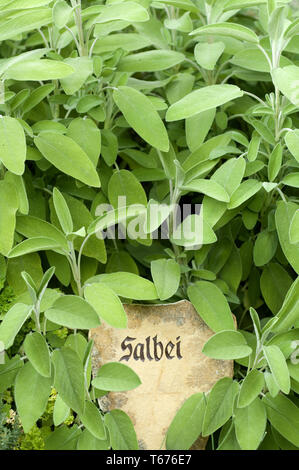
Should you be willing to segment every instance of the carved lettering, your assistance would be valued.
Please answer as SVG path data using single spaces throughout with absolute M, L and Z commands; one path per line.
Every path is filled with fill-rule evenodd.
M 130 358 L 132 354 L 133 350 L 133 348 L 131 344 L 127 344 L 128 342 L 133 341 L 137 338 L 133 338 L 128 336 L 122 341 L 121 346 L 122 351 L 125 351 L 127 348 L 129 351 L 129 353 L 128 354 L 123 356 L 120 360 L 121 361 L 123 360 L 128 361 Z
M 127 336 L 121 343 L 121 350 L 127 352 L 127 353 L 118 360 L 121 361 L 128 361 L 131 359 L 138 361 L 145 362 L 146 358 L 149 361 L 156 360 L 154 361 L 158 362 L 164 357 L 168 360 L 179 359 L 179 360 L 183 358 L 181 350 L 181 341 L 180 336 L 177 337 L 175 343 L 171 340 L 167 342 L 164 347 L 163 342 L 158 339 L 157 333 L 152 339 L 150 336 L 146 337 L 145 342 L 139 342 L 136 344 L 134 343 L 137 338 Z

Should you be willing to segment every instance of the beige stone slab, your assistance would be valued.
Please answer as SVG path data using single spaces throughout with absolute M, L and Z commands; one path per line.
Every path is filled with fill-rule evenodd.
M 216 360 L 207 357 L 201 352 L 204 344 L 214 334 L 201 319 L 190 302 L 185 300 L 173 304 L 157 305 L 124 305 L 128 316 L 128 329 L 114 329 L 103 322 L 100 327 L 90 331 L 90 337 L 94 339 L 95 344 L 93 352 L 93 370 L 95 374 L 100 366 L 108 362 L 116 361 L 130 366 L 140 377 L 142 384 L 134 390 L 120 393 L 110 393 L 101 403 L 105 410 L 119 408 L 126 412 L 131 418 L 135 428 L 141 449 L 157 450 L 161 448 L 167 430 L 174 416 L 183 403 L 190 395 L 200 392 L 208 392 L 220 378 L 233 375 L 233 362 Z M 198 448 L 203 448 L 203 441 L 198 443 Z

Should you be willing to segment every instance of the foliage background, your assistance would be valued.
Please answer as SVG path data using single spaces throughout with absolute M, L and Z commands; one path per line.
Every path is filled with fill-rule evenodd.
M 141 383 L 131 369 L 112 363 L 93 377 L 91 371 L 91 344 L 86 333 L 103 320 L 118 328 L 127 326 L 122 302 L 171 302 L 187 297 L 215 334 L 204 348 L 205 354 L 215 358 L 235 360 L 235 377 L 218 382 L 208 396 L 199 393 L 189 398 L 173 421 L 165 440 L 168 449 L 188 449 L 200 434 L 210 436 L 209 449 L 299 449 L 299 375 L 296 361 L 299 321 L 299 215 L 298 198 L 299 176 L 299 92 L 299 2 L 239 0 L 88 1 L 12 0 L 0 2 L 0 75 L 1 89 L 0 150 L 1 170 L 0 193 L 0 338 L 6 349 L 5 363 L 0 365 L 0 448 L 29 449 L 134 449 L 139 447 L 130 418 L 117 409 L 107 414 L 99 409 L 97 398 L 111 390 L 130 390 Z M 153 201 L 163 204 L 203 203 L 204 240 L 201 249 L 175 236 L 175 214 L 170 210 L 170 241 L 145 239 L 102 240 L 95 234 L 110 227 L 110 215 L 126 226 L 135 214 L 143 218 Z M 116 209 L 117 196 L 126 195 L 128 204 L 139 205 L 129 214 L 121 210 L 99 216 L 95 208 L 104 202 Z M 233 325 L 231 313 L 237 317 L 238 332 Z

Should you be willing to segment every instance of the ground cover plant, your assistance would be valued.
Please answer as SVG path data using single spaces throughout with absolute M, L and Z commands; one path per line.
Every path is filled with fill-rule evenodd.
M 235 377 L 219 380 L 209 394 L 198 393 L 188 398 L 173 420 L 166 437 L 167 449 L 189 449 L 199 435 L 209 436 L 208 449 L 299 449 L 299 280 L 299 6 L 297 1 L 253 0 L 112 0 L 105 2 L 94 0 L 0 0 L 0 152 L 1 170 L 0 193 L 0 344 L 5 352 L 0 353 L 0 449 L 138 449 L 138 441 L 131 420 L 122 410 L 100 411 L 97 399 L 110 391 L 131 390 L 141 382 L 131 368 L 119 363 L 106 364 L 94 377 L 91 362 L 92 342 L 88 340 L 88 330 L 100 324 L 101 319 L 117 329 L 128 324 L 122 302 L 165 303 L 188 298 L 204 321 L 215 332 L 202 351 L 211 358 L 235 360 Z M 191 213 L 178 225 L 177 211 L 184 203 L 202 209 Z M 169 237 L 152 236 L 168 220 Z M 112 237 L 116 225 L 128 231 L 126 237 Z M 155 205 L 161 210 L 159 221 L 149 216 Z

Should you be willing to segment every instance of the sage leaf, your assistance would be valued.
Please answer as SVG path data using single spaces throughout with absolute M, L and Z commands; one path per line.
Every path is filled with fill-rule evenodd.
M 25 169 L 24 165 L 26 158 L 26 142 L 24 130 L 17 119 L 8 116 L 0 117 L 0 159 L 6 168 L 13 173 L 17 175 L 22 175 Z
M 188 450 L 198 438 L 202 430 L 202 425 L 205 409 L 205 401 L 202 393 L 196 393 L 187 399 L 182 406 L 173 419 L 168 429 L 166 439 L 166 448 L 169 450 Z
M 179 264 L 174 260 L 159 259 L 161 260 L 155 260 L 151 262 L 151 271 L 155 286 L 157 290 L 160 300 L 165 300 L 171 297 L 175 294 L 179 286 L 181 273 Z
M 141 382 L 139 378 L 135 372 L 129 367 L 123 364 L 115 362 L 111 362 L 103 365 L 99 370 L 96 377 L 93 379 L 92 384 L 95 387 L 101 390 L 116 391 L 122 391 L 131 390 L 139 386 Z
M 114 100 L 129 124 L 146 142 L 162 151 L 168 151 L 169 147 L 169 141 L 165 127 L 161 119 L 150 100 L 142 93 L 129 87 L 122 86 L 116 91 L 114 91 L 113 96 Z M 141 113 L 143 117 L 140 119 Z
M 45 411 L 48 401 L 51 389 L 51 378 L 42 377 L 28 361 L 20 370 L 16 378 L 14 391 L 18 414 L 19 414 L 25 432 L 29 432 L 33 426 Z
M 80 297 L 73 295 L 59 297 L 49 309 L 45 313 L 46 318 L 54 323 L 74 329 L 88 329 L 97 327 L 100 323 L 97 313 L 89 303 Z
M 83 366 L 76 352 L 66 346 L 65 348 L 55 350 L 52 355 L 52 362 L 54 366 L 54 386 L 58 393 L 61 397 L 65 404 L 75 411 L 80 414 L 84 414 L 84 379 Z
M 166 121 L 174 121 L 188 118 L 199 113 L 215 108 L 242 96 L 243 92 L 235 85 L 211 85 L 192 92 L 171 106 L 166 113 Z
M 232 315 L 228 303 L 223 294 L 216 285 L 206 281 L 200 281 L 188 288 L 188 295 L 190 300 L 198 313 L 208 326 L 215 332 L 219 332 L 225 330 L 233 330 L 235 329 Z
M 113 327 L 118 328 L 127 328 L 127 316 L 124 309 L 122 304 L 118 297 L 113 290 L 102 282 L 98 282 L 86 286 L 84 290 L 84 294 L 85 298 L 88 302 L 94 309 L 97 313 L 99 317 Z
M 84 151 L 75 141 L 68 137 L 51 132 L 44 132 L 34 139 L 36 146 L 46 159 L 62 172 L 67 174 L 90 186 L 100 187 L 100 179 L 92 163 Z
M 206 355 L 215 359 L 231 360 L 249 356 L 252 352 L 252 348 L 248 346 L 244 337 L 240 332 L 233 330 L 225 330 L 217 333 L 208 340 L 205 344 L 202 351 Z

